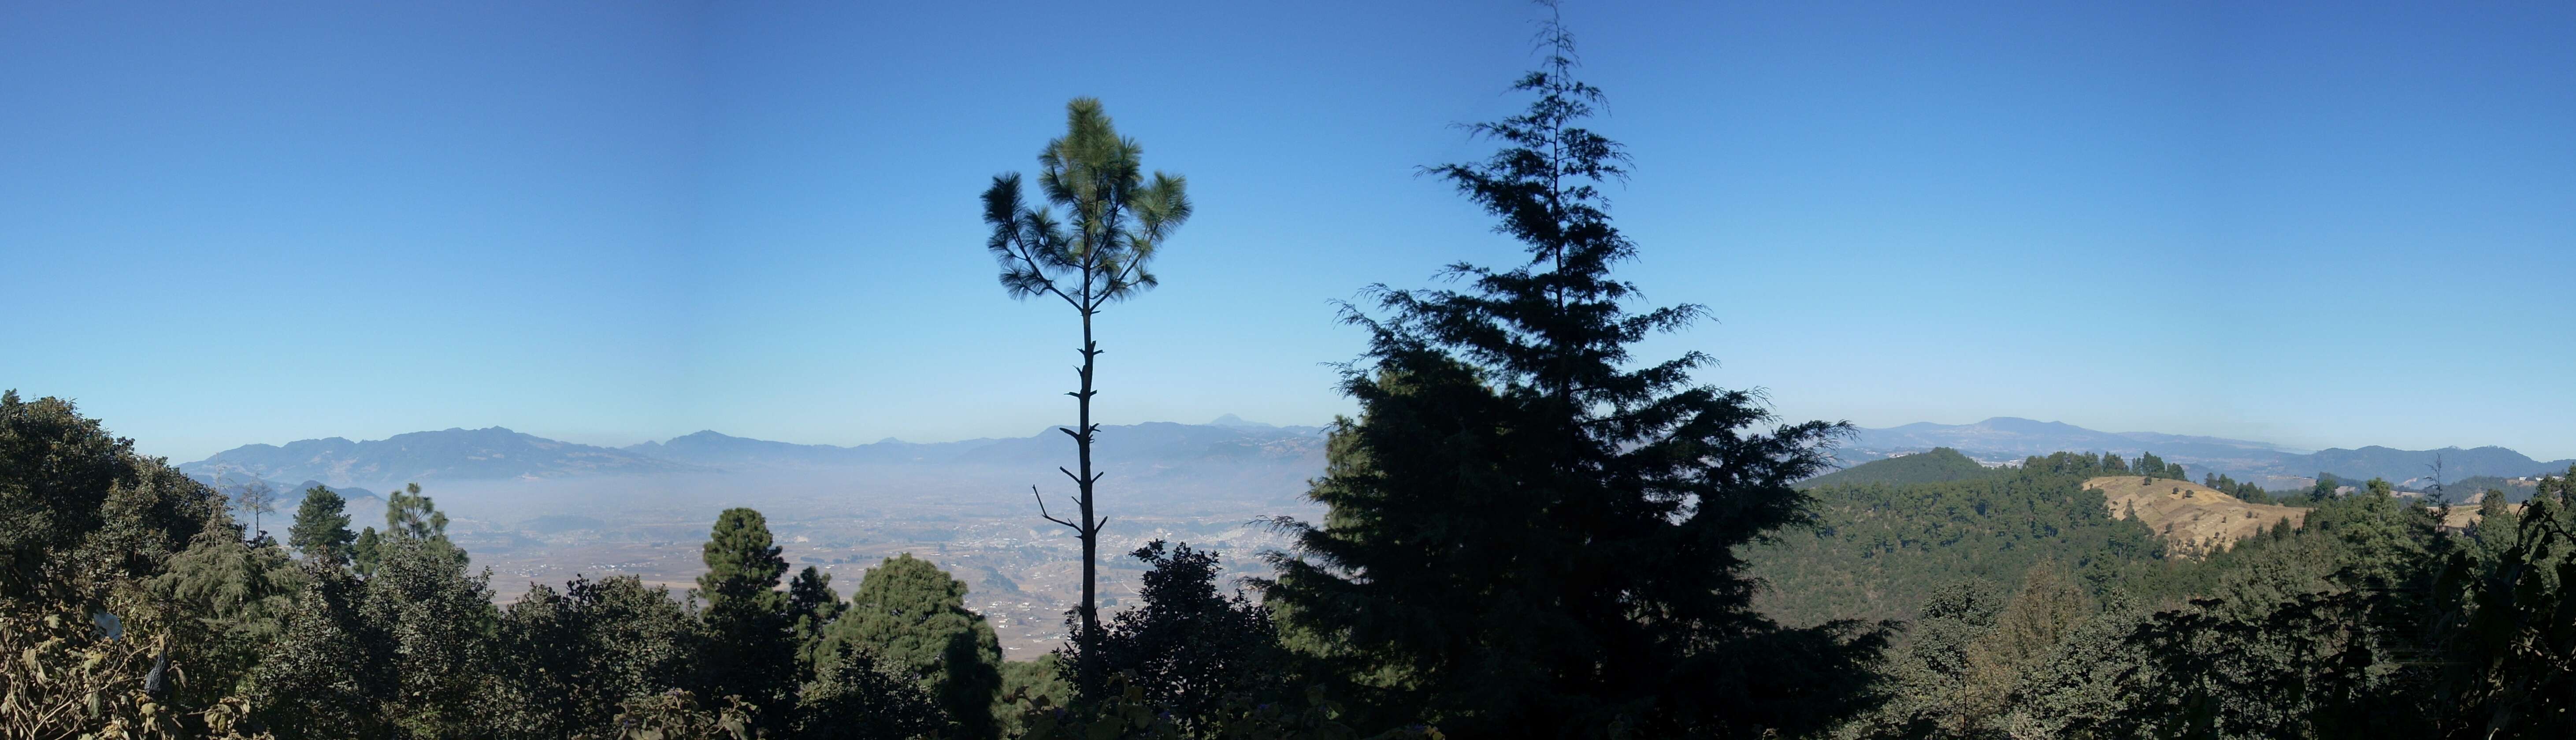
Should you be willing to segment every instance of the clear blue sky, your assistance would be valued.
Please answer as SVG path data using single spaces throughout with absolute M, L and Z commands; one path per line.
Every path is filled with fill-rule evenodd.
M 1515 1 L 1433 3 L 269 3 L 0 5 L 0 308 L 0 386 L 73 398 L 147 451 L 187 461 L 237 444 L 496 424 L 569 440 L 619 445 L 698 430 L 836 444 L 1026 434 L 1069 417 L 1073 320 L 1063 307 L 1007 300 L 982 249 L 976 195 L 996 172 L 1030 169 L 1073 95 L 1098 96 L 1155 167 L 1188 175 L 1200 210 L 1157 265 L 1165 286 L 1104 316 L 1103 418 L 1112 423 L 1216 417 L 1315 424 L 1347 409 L 1326 362 L 1352 358 L 1363 340 L 1329 305 L 1371 282 L 1416 285 L 1449 260 L 1508 261 L 1518 254 L 1471 207 L 1413 168 L 1489 152 L 1446 124 L 1510 114 L 1537 10 Z M 1627 272 L 1658 302 L 1704 302 L 1720 321 L 1648 346 L 1649 356 L 1703 348 L 1725 362 L 1707 381 L 1768 388 L 1782 412 L 1880 426 L 2014 414 L 2104 429 L 2216 434 L 2310 446 L 2503 444 L 2540 457 L 2576 456 L 2576 97 L 2576 5 L 2172 3 L 1576 3 L 1566 13 L 1611 114 L 1597 123 L 1639 158 L 1614 212 L 1644 254 Z

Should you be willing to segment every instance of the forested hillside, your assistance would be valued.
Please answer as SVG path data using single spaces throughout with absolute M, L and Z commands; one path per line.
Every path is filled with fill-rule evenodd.
M 1868 462 L 1809 479 L 1797 485 L 1803 489 L 1840 485 L 1932 483 L 1966 479 L 1988 475 L 1991 470 L 1951 448 L 1936 448 L 1930 451 Z
M 2039 562 L 2051 561 L 2080 577 L 2088 589 L 2097 591 L 2134 565 L 2162 558 L 2165 548 L 2148 526 L 2110 516 L 2100 493 L 2083 485 L 2105 470 L 2099 455 L 2061 453 L 1964 480 L 1911 484 L 1877 483 L 1820 486 L 1809 490 L 1817 520 L 1814 527 L 1781 532 L 1773 543 L 1752 549 L 1748 558 L 1770 585 L 1761 603 L 1764 611 L 1790 624 L 1811 624 L 1833 619 L 1910 619 L 1932 593 L 1966 579 L 2008 583 Z

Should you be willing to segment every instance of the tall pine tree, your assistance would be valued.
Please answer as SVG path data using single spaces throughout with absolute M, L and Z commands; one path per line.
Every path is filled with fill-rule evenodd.
M 1360 403 L 1361 418 L 1338 422 L 1332 461 L 1309 495 L 1330 508 L 1321 525 L 1283 520 L 1300 554 L 1275 559 L 1281 575 L 1259 585 L 1337 675 L 1365 677 L 1351 689 L 1380 722 L 1429 721 L 1460 737 L 1746 736 L 1807 731 L 1864 703 L 1865 660 L 1884 644 L 1884 631 L 1844 622 L 1806 630 L 1780 628 L 1747 605 L 1760 583 L 1747 575 L 1737 548 L 1806 518 L 1793 482 L 1825 469 L 1827 444 L 1847 427 L 1823 422 L 1778 425 L 1754 392 L 1695 385 L 1690 372 L 1712 361 L 1696 351 L 1662 363 L 1632 364 L 1629 348 L 1650 334 L 1683 328 L 1704 312 L 1696 305 L 1631 310 L 1637 288 L 1610 273 L 1637 250 L 1611 223 L 1598 185 L 1623 176 L 1629 160 L 1621 146 L 1582 126 L 1602 95 L 1569 75 L 1576 65 L 1572 36 L 1553 19 L 1543 27 L 1545 63 L 1515 86 L 1537 97 L 1521 115 L 1471 127 L 1504 147 L 1488 161 L 1428 168 L 1500 220 L 1497 230 L 1525 244 L 1530 259 L 1508 270 L 1456 264 L 1447 273 L 1467 290 L 1371 290 L 1384 315 L 1346 314 L 1373 335 L 1365 361 L 1348 368 L 1342 389 Z
M 997 176 L 982 197 L 986 223 L 993 229 L 986 245 L 1001 265 L 1000 281 L 1013 299 L 1055 297 L 1076 311 L 1082 324 L 1078 390 L 1067 394 L 1077 399 L 1078 425 L 1060 429 L 1076 443 L 1076 467 L 1059 469 L 1075 484 L 1073 521 L 1055 517 L 1038 496 L 1042 518 L 1073 530 L 1082 548 L 1082 599 L 1075 609 L 1080 622 L 1076 641 L 1088 646 L 1099 631 L 1096 594 L 1099 535 L 1107 520 L 1096 508 L 1096 485 L 1105 473 L 1095 469 L 1093 446 L 1099 430 L 1092 413 L 1098 356 L 1103 353 L 1094 337 L 1095 319 L 1109 304 L 1129 299 L 1159 284 L 1148 265 L 1165 242 L 1194 212 L 1183 177 L 1156 171 L 1148 180 L 1141 165 L 1142 147 L 1133 139 L 1119 135 L 1097 98 L 1076 98 L 1067 104 L 1067 135 L 1050 141 L 1041 154 L 1039 186 L 1047 204 L 1033 207 L 1024 201 L 1018 173 Z M 1056 220 L 1054 207 L 1064 208 L 1066 221 Z

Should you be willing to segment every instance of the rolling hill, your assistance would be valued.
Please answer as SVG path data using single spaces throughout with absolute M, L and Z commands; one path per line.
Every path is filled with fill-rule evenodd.
M 1988 475 L 1992 470 L 1953 449 L 1942 447 L 1924 453 L 1908 454 L 1869 462 L 1816 477 L 1796 484 L 1796 488 L 1807 489 L 1827 486 L 1844 485 L 1933 483 L 1960 480 Z
M 2308 510 L 2304 508 L 2249 503 L 2209 487 L 2184 481 L 2125 475 L 2098 477 L 2086 481 L 2084 487 L 2101 492 L 2111 515 L 2117 519 L 2133 516 L 2166 539 L 2168 552 L 2175 557 L 2198 557 L 2257 534 L 2286 519 L 2295 527 L 2303 523 Z

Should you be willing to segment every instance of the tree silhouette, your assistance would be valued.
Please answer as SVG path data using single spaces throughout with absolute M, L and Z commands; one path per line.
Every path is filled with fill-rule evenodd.
M 1311 648 L 1382 723 L 1429 721 L 1460 737 L 1798 735 L 1863 704 L 1869 674 L 1858 664 L 1884 644 L 1884 632 L 1844 621 L 1809 630 L 1783 629 L 1749 607 L 1757 587 L 1737 548 L 1804 519 L 1805 497 L 1789 485 L 1828 468 L 1825 445 L 1848 426 L 1822 422 L 1777 424 L 1755 392 L 1694 385 L 1690 372 L 1712 361 L 1701 353 L 1634 367 L 1629 349 L 1650 334 L 1684 328 L 1704 312 L 1694 304 L 1630 311 L 1637 288 L 1610 275 L 1613 266 L 1634 256 L 1636 247 L 1611 225 L 1598 184 L 1622 177 L 1629 160 L 1621 146 L 1581 125 L 1602 99 L 1598 89 L 1573 79 L 1573 37 L 1553 20 L 1541 32 L 1545 63 L 1515 86 L 1537 97 L 1520 115 L 1470 128 L 1504 147 L 1484 162 L 1427 168 L 1501 221 L 1496 230 L 1525 244 L 1530 260 L 1505 271 L 1458 263 L 1446 272 L 1468 291 L 1370 289 L 1385 319 L 1348 309 L 1346 319 L 1371 331 L 1367 362 L 1347 367 L 1342 389 L 1360 403 L 1361 417 L 1336 423 L 1334 453 L 1309 495 L 1329 508 L 1322 525 L 1280 519 L 1299 553 L 1273 557 L 1281 575 L 1258 584 Z
M 1078 312 L 1082 329 L 1079 378 L 1077 427 L 1060 429 L 1076 442 L 1078 471 L 1059 467 L 1077 486 L 1075 521 L 1053 517 L 1039 496 L 1042 517 L 1075 530 L 1083 551 L 1083 590 L 1077 639 L 1087 645 L 1097 634 L 1096 579 L 1098 535 L 1107 520 L 1095 513 L 1095 486 L 1102 474 L 1095 471 L 1091 448 L 1099 427 L 1091 421 L 1097 358 L 1102 352 L 1094 338 L 1094 319 L 1108 304 L 1127 299 L 1158 284 L 1147 266 L 1168 236 L 1193 214 L 1183 177 L 1155 171 L 1149 182 L 1142 173 L 1140 144 L 1118 135 L 1097 99 L 1077 98 L 1068 103 L 1068 134 L 1050 141 L 1040 156 L 1039 188 L 1050 207 L 1032 207 L 1023 201 L 1020 174 L 998 175 L 982 198 L 991 235 L 986 245 L 1001 264 L 1000 282 L 1014 299 L 1053 295 Z M 1064 208 L 1068 221 L 1057 221 L 1051 207 Z
M 1166 708 L 1183 729 L 1213 730 L 1222 721 L 1229 700 L 1276 701 L 1286 693 L 1281 669 L 1283 656 L 1276 624 L 1270 612 L 1240 592 L 1225 594 L 1218 584 L 1222 564 L 1220 554 L 1157 539 L 1129 554 L 1149 568 L 1142 574 L 1135 607 L 1121 612 L 1106 626 L 1095 659 L 1106 670 L 1124 675 L 1144 699 Z M 1108 697 L 1085 697 L 1098 704 Z

